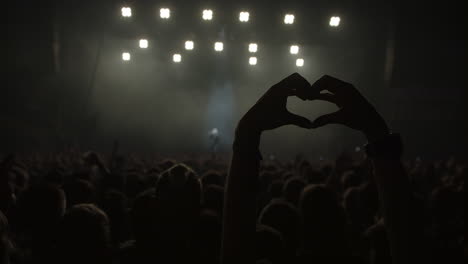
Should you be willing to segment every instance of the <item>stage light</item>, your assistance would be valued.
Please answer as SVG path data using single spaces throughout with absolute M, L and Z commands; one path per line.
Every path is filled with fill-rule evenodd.
M 125 61 L 130 61 L 131 57 L 130 53 L 126 52 L 123 52 L 122 55 L 122 60 Z
M 293 54 L 298 54 L 299 52 L 299 46 L 295 45 L 292 45 L 290 48 L 290 53 Z
M 255 43 L 251 43 L 250 42 L 249 47 L 248 49 L 250 53 L 254 53 L 257 52 L 258 49 L 258 45 Z
M 241 13 L 240 11 L 239 18 L 240 22 L 248 22 L 249 20 L 249 16 L 250 16 L 249 12 L 243 11 Z
M 284 23 L 287 24 L 293 24 L 295 19 L 295 16 L 291 14 L 286 14 L 284 18 Z
M 190 40 L 189 40 L 185 42 L 185 49 L 188 50 L 193 50 L 194 48 L 194 42 Z
M 203 9 L 202 15 L 202 19 L 205 20 L 212 20 L 213 16 L 213 11 L 209 9 L 205 9 L 204 11 Z
M 149 48 L 148 47 L 148 40 L 144 39 L 140 39 L 139 42 L 139 47 L 143 49 Z
M 161 8 L 160 11 L 160 17 L 163 19 L 169 19 L 170 17 L 170 9 L 168 8 Z
M 216 42 L 214 45 L 214 47 L 215 51 L 219 52 L 223 51 L 223 49 L 224 47 L 222 42 Z
M 300 58 L 299 57 L 296 61 L 296 66 L 298 67 L 302 67 L 304 64 L 304 59 Z
M 257 58 L 255 57 L 250 57 L 249 60 L 249 64 L 252 65 L 256 65 L 257 63 Z
M 182 56 L 179 54 L 174 54 L 173 57 L 173 61 L 176 63 L 180 63 L 182 59 Z
M 338 27 L 340 25 L 340 21 L 341 21 L 340 17 L 334 16 L 330 18 L 330 20 L 329 25 L 333 27 Z
M 130 7 L 122 7 L 121 10 L 122 17 L 131 17 L 132 15 L 132 11 Z

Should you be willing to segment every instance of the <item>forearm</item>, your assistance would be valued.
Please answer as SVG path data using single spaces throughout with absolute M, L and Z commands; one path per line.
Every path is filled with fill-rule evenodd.
M 260 159 L 258 152 L 258 147 L 260 139 L 260 133 L 256 133 L 250 132 L 250 135 L 244 134 L 237 129 L 236 137 L 233 149 L 233 155 L 229 174 L 227 179 L 225 199 L 223 227 L 222 252 L 221 256 L 223 264 L 232 263 L 254 263 L 253 249 L 255 248 L 256 212 L 256 207 L 255 198 L 257 187 Z
M 407 263 L 411 263 L 410 248 L 413 242 L 411 223 L 411 204 L 409 182 L 404 169 L 400 161 L 378 158 L 373 158 L 372 160 L 379 196 L 381 211 L 383 215 L 388 235 L 390 247 L 393 259 L 393 263 L 397 264 Z

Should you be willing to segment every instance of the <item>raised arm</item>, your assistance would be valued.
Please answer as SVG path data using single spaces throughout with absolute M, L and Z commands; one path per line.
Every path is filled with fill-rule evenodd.
M 288 112 L 286 108 L 287 97 L 295 95 L 304 100 L 311 94 L 310 84 L 298 74 L 293 74 L 272 87 L 260 99 L 244 116 L 237 126 L 233 148 L 233 154 L 229 174 L 227 179 L 224 210 L 222 250 L 221 258 L 223 264 L 234 263 L 251 263 L 255 261 L 254 257 L 256 221 L 256 205 L 255 201 L 261 156 L 259 150 L 260 139 L 263 131 L 272 129 L 291 124 L 306 128 L 310 128 L 313 124 L 307 119 Z
M 410 211 L 411 203 L 408 178 L 400 161 L 402 150 L 402 143 L 399 135 L 390 133 L 385 121 L 370 103 L 352 85 L 329 76 L 324 76 L 312 86 L 316 89 L 329 92 L 319 94 L 316 99 L 328 101 L 337 105 L 340 109 L 336 112 L 319 117 L 313 123 L 313 127 L 320 127 L 329 124 L 342 124 L 363 132 L 369 143 L 366 148 L 368 156 L 373 163 L 374 175 L 378 190 L 381 209 L 388 235 L 394 264 L 413 263 L 410 249 L 416 238 L 411 227 Z

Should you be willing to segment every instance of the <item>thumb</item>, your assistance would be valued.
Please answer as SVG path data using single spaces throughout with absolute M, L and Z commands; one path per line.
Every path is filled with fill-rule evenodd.
M 303 128 L 307 128 L 309 129 L 313 127 L 313 123 L 308 119 L 298 115 L 288 112 L 286 118 L 288 124 L 290 124 L 298 126 Z
M 341 124 L 342 122 L 342 114 L 341 110 L 336 112 L 324 115 L 321 116 L 312 122 L 312 128 L 316 128 L 324 126 L 328 124 Z

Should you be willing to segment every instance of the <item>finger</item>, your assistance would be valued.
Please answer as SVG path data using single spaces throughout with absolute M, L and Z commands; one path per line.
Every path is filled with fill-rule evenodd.
M 308 119 L 298 115 L 288 112 L 286 117 L 287 123 L 288 124 L 290 124 L 298 126 L 304 128 L 312 128 L 313 126 L 312 122 Z
M 333 93 L 339 93 L 348 86 L 352 85 L 343 81 L 328 75 L 325 75 L 313 84 L 312 87 L 315 90 L 322 91 L 327 90 Z
M 278 91 L 279 90 L 283 94 L 290 96 L 296 95 L 297 96 L 303 100 L 307 99 L 306 98 L 304 91 L 308 90 L 311 86 L 309 82 L 303 77 L 301 75 L 297 73 L 293 73 L 275 85 Z
M 328 124 L 342 124 L 342 112 L 340 111 L 338 111 L 333 113 L 324 115 L 319 117 L 315 120 L 312 123 L 312 128 L 316 128 L 324 126 Z

